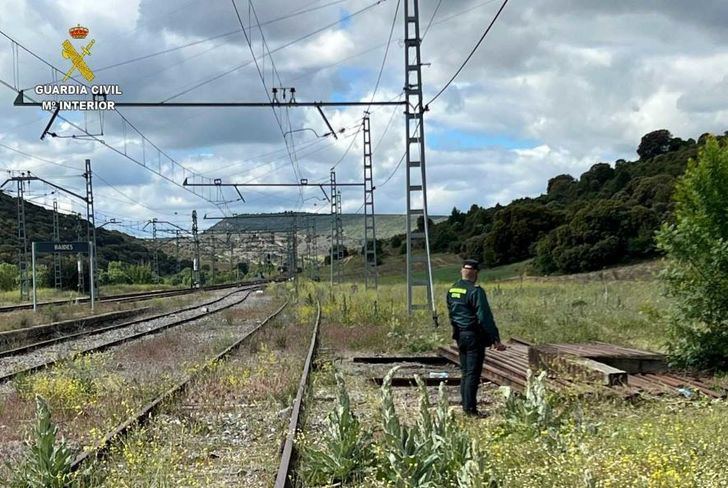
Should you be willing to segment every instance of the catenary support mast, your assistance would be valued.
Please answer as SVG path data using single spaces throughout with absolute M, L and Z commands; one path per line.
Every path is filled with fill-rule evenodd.
M 405 85 L 404 89 L 406 100 L 405 110 L 406 130 L 406 201 L 407 205 L 406 220 L 407 272 L 407 304 L 410 313 L 419 309 L 431 311 L 434 323 L 437 324 L 430 256 L 427 201 L 425 144 L 423 91 L 419 13 L 419 0 L 405 0 Z
M 378 282 L 375 223 L 374 202 L 374 192 L 370 120 L 368 112 L 363 119 L 363 158 L 364 180 L 364 247 L 363 251 L 365 274 L 365 287 L 376 289 Z

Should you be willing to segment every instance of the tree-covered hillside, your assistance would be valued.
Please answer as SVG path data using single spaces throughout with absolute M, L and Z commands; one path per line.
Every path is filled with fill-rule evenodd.
M 121 232 L 103 228 L 97 230 L 98 266 L 105 270 L 109 261 L 120 261 L 131 264 L 143 264 L 152 262 L 153 253 L 146 242 Z M 18 264 L 17 214 L 17 199 L 0 192 L 0 262 L 5 263 Z M 33 241 L 51 241 L 53 233 L 53 212 L 49 210 L 26 201 L 25 206 L 28 246 Z M 86 239 L 86 219 L 79 220 L 75 215 L 59 214 L 60 237 L 62 241 L 77 241 L 77 230 L 80 221 L 81 241 Z M 63 283 L 76 283 L 76 264 L 70 257 L 63 260 Z M 172 273 L 177 268 L 174 259 L 163 252 L 159 252 L 160 274 Z M 38 263 L 47 265 L 51 262 L 49 256 L 39 256 Z
M 633 161 L 617 160 L 615 164 L 597 163 L 577 179 L 569 175 L 559 175 L 548 181 L 546 193 L 536 198 L 518 199 L 507 205 L 484 208 L 474 205 L 466 213 L 454 208 L 447 221 L 432 226 L 431 242 L 434 252 L 449 252 L 479 259 L 488 266 L 498 266 L 533 257 L 540 271 L 568 273 L 594 270 L 632 260 L 657 256 L 654 234 L 661 222 L 671 219 L 673 209 L 672 196 L 676 179 L 684 173 L 689 159 L 696 157 L 706 138 L 706 133 L 698 141 L 673 138 L 668 130 L 658 130 L 644 136 L 637 150 L 640 159 Z M 719 139 L 723 145 L 728 139 L 728 132 Z

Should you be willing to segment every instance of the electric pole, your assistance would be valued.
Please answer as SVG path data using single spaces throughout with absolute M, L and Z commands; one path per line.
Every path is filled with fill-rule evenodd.
M 374 207 L 374 192 L 372 156 L 370 122 L 369 113 L 367 112 L 363 120 L 363 156 L 364 178 L 364 246 L 363 253 L 365 273 L 365 289 L 376 289 L 378 284 L 378 278 L 376 244 L 375 220 Z
M 62 286 L 61 263 L 61 257 L 60 253 L 53 253 L 54 273 L 54 286 L 56 290 L 61 290 Z M 56 197 L 53 200 L 53 242 L 57 243 L 60 242 L 60 229 L 59 222 L 58 203 Z
M 94 273 L 94 283 L 89 284 L 94 287 L 95 296 L 99 298 L 98 287 L 98 277 L 97 244 L 94 206 L 91 161 L 87 158 L 85 161 L 85 170 L 84 177 L 86 181 L 86 192 L 87 228 L 87 241 L 91 242 L 90 251 L 90 257 Z
M 333 293 L 333 289 L 335 277 L 335 255 L 337 255 L 336 244 L 336 232 L 338 227 L 336 222 L 337 216 L 336 193 L 337 193 L 336 182 L 336 173 L 332 170 L 330 173 L 330 199 L 331 227 L 331 231 L 330 266 L 330 279 L 331 293 Z
M 339 284 L 342 282 L 342 267 L 341 263 L 344 257 L 345 251 L 343 240 L 342 212 L 341 197 L 341 190 L 337 190 L 336 199 L 336 240 L 337 258 L 336 279 Z
M 437 319 L 432 281 L 431 261 L 429 243 L 426 179 L 424 112 L 421 52 L 421 42 L 419 16 L 419 0 L 405 0 L 405 37 L 404 41 L 405 53 L 405 80 L 406 164 L 406 200 L 407 204 L 406 223 L 407 267 L 407 304 L 409 313 L 419 309 L 430 309 L 433 321 L 437 327 Z M 423 288 L 425 296 L 415 291 Z M 422 218 L 422 226 L 418 226 L 418 218 Z
M 85 285 L 84 280 L 83 259 L 82 254 L 78 253 L 77 256 L 78 292 L 80 295 L 84 292 Z M 76 237 L 77 241 L 82 241 L 82 217 L 80 213 L 76 213 Z
M 194 249 L 193 264 L 193 287 L 199 288 L 201 285 L 201 280 L 200 269 L 201 265 L 200 260 L 200 244 L 198 234 L 198 229 L 197 214 L 196 210 L 192 210 L 192 223 L 193 245 Z
M 157 232 L 157 219 L 153 218 L 147 222 L 147 225 L 151 223 L 152 225 L 152 235 L 153 257 L 153 280 L 155 284 L 159 284 L 160 278 L 159 266 L 158 253 Z
M 24 201 L 25 183 L 24 179 L 17 179 L 17 214 L 19 257 L 20 296 L 21 300 L 30 300 L 30 287 L 28 273 L 28 249 L 26 229 L 26 218 Z

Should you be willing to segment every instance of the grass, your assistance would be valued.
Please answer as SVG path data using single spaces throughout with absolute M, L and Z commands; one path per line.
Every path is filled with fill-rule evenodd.
M 659 286 L 640 281 L 568 282 L 552 282 L 527 279 L 484 284 L 486 292 L 503 339 L 514 336 L 541 343 L 602 341 L 660 351 L 664 349 L 666 301 L 659 296 Z M 328 291 L 327 284 L 308 284 L 302 293 L 310 293 L 315 289 L 322 298 L 325 321 L 324 334 L 334 347 L 357 350 L 418 352 L 433 349 L 437 344 L 450 342 L 450 330 L 444 300 L 448 285 L 436 284 L 436 298 L 441 327 L 434 329 L 429 315 L 420 313 L 410 317 L 406 310 L 406 287 L 402 285 L 381 285 L 377 291 L 368 291 L 359 285 L 342 284 L 332 296 Z
M 728 452 L 728 425 L 724 420 L 728 414 L 728 406 L 723 402 L 653 401 L 639 407 L 621 403 L 582 405 L 584 419 L 593 425 L 591 432 L 581 432 L 571 426 L 564 428 L 555 445 L 543 437 L 528 439 L 515 435 L 503 436 L 501 416 L 495 416 L 486 422 L 466 423 L 465 427 L 489 455 L 487 459 L 487 473 L 504 486 L 537 487 L 547 486 L 646 487 L 715 487 L 728 485 L 728 473 L 723 467 L 725 452 Z
M 114 285 L 108 285 L 100 286 L 99 292 L 102 296 L 167 289 L 176 288 L 171 285 L 161 283 L 159 284 Z M 70 290 L 57 290 L 53 288 L 39 288 L 37 291 L 37 301 L 67 300 L 71 301 L 80 296 L 85 297 L 89 295 L 83 294 L 79 295 L 76 291 Z M 0 305 L 9 305 L 28 302 L 30 301 L 21 300 L 19 290 L 0 291 Z

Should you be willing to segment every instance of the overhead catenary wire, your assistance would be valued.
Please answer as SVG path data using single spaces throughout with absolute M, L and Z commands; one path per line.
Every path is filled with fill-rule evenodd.
M 451 84 L 464 68 L 475 53 L 495 23 L 508 2 L 508 0 L 504 0 L 501 6 L 481 37 L 460 67 L 441 90 L 426 104 L 426 108 L 437 99 Z M 406 156 L 406 150 L 402 155 L 399 161 L 391 173 L 382 183 L 377 186 L 381 188 L 393 178 L 400 168 Z M 450 16 L 437 22 L 441 23 L 481 6 L 492 3 L 496 0 L 490 0 L 488 1 Z M 434 10 L 424 34 L 420 42 L 424 41 L 425 36 L 429 30 L 439 9 L 441 2 L 439 2 Z M 415 129 L 419 128 L 419 123 Z
M 125 158 L 153 172 L 163 179 L 168 181 L 175 185 L 180 187 L 202 199 L 214 204 L 216 203 L 201 194 L 199 194 L 192 190 L 181 185 L 160 171 L 156 172 L 147 166 L 145 162 L 141 162 L 129 155 L 126 151 L 118 149 L 99 137 L 99 135 L 90 133 L 85 129 L 68 118 L 58 114 L 57 118 L 66 122 L 72 127 L 84 133 L 91 140 L 98 142 Z M 117 109 L 113 111 L 142 138 L 142 142 L 147 142 L 168 160 L 171 164 L 180 168 L 184 174 L 188 173 L 194 176 L 201 176 L 196 172 L 185 167 L 163 151 L 150 140 L 138 129 Z M 0 34 L 14 43 L 37 60 L 49 67 L 57 73 L 64 74 L 61 70 L 22 44 L 19 43 L 0 28 Z M 0 83 L 17 93 L 21 93 L 18 88 L 0 79 Z M 88 84 L 71 75 L 71 79 L 77 83 L 88 87 Z M 26 94 L 25 96 L 34 102 L 33 98 Z
M 235 13 L 244 35 L 254 62 L 265 92 L 267 100 L 272 103 L 273 99 L 272 99 L 262 71 L 253 48 L 252 42 L 244 25 L 239 11 L 237 6 L 235 0 L 231 0 Z M 294 173 L 296 178 L 300 180 L 300 177 L 295 164 L 293 155 L 290 150 L 283 126 L 279 116 L 274 107 L 272 107 L 274 117 L 283 137 Z M 254 10 L 251 0 L 249 0 L 250 7 Z M 272 63 L 272 56 L 269 49 L 268 51 Z M 264 36 L 263 38 L 263 45 L 266 47 Z M 276 66 L 272 64 L 274 71 Z M 262 36 L 262 28 L 260 31 Z
M 94 70 L 96 72 L 100 72 L 148 59 L 205 43 L 211 41 L 231 36 L 242 32 L 239 28 L 234 30 L 229 31 L 165 49 L 108 65 L 102 67 Z M 297 11 L 261 23 L 261 26 L 271 25 L 276 23 L 342 3 L 352 1 L 350 0 L 335 0 L 326 4 Z M 253 25 L 248 25 L 249 29 Z
M 504 0 L 500 7 L 478 41 L 472 49 L 461 65 L 452 76 L 449 80 L 426 105 L 427 107 L 440 97 L 448 88 L 462 71 L 477 51 L 480 46 L 483 42 L 502 12 L 506 6 L 509 0 Z
M 396 5 L 390 30 L 384 54 L 380 68 L 378 74 L 373 92 L 370 101 L 370 105 L 366 108 L 367 113 L 371 107 L 371 104 L 374 100 L 378 91 L 390 48 L 397 19 L 397 16 L 400 8 L 401 0 L 398 0 Z
M 268 55 L 271 55 L 325 31 L 330 28 L 347 21 L 385 2 L 387 0 L 378 0 L 373 3 L 348 15 L 342 17 L 337 20 L 308 33 L 293 40 L 283 44 L 269 51 Z M 253 63 L 253 59 L 244 63 L 235 66 L 213 76 L 196 83 L 181 91 L 163 100 L 163 102 L 167 102 L 190 92 L 217 80 Z

